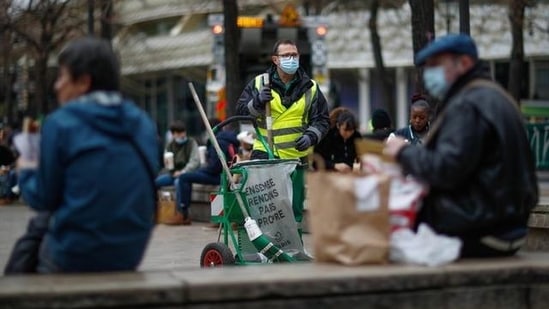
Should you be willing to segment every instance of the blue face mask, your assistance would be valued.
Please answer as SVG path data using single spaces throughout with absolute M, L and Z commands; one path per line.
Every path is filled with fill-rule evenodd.
M 280 60 L 280 67 L 282 71 L 288 74 L 294 74 L 297 70 L 299 67 L 299 58 L 297 57 L 281 57 Z
M 183 137 L 185 138 L 176 138 L 174 139 L 177 144 L 183 144 L 187 142 L 187 137 Z
M 425 68 L 423 75 L 423 80 L 426 88 L 429 93 L 434 97 L 439 99 L 443 99 L 449 87 L 445 77 L 444 67 L 437 67 Z

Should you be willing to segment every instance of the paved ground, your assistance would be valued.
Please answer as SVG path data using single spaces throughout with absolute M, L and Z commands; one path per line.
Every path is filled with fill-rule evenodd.
M 209 243 L 217 241 L 217 230 L 208 227 L 207 223 L 194 223 L 190 226 L 172 226 L 158 225 L 155 229 L 154 233 L 145 257 L 140 267 L 140 270 L 164 270 L 180 268 L 199 268 L 200 256 L 203 248 Z M 33 215 L 26 205 L 10 205 L 8 206 L 0 206 L 0 273 L 1 273 L 8 258 L 12 247 L 17 238 L 22 235 L 25 230 L 28 219 Z M 540 204 L 545 205 L 549 205 L 549 172 L 538 173 L 540 181 Z M 306 247 L 312 253 L 312 246 L 310 236 L 306 234 L 303 239 Z
M 140 270 L 166 270 L 180 268 L 199 268 L 200 256 L 203 248 L 209 243 L 217 241 L 217 229 L 209 228 L 207 223 L 194 223 L 190 226 L 173 226 L 157 225 L 145 257 L 140 267 Z M 0 206 L 0 272 L 1 274 L 11 251 L 13 245 L 16 240 L 25 230 L 28 219 L 32 216 L 32 213 L 26 205 L 12 205 L 8 206 Z M 304 235 L 304 241 L 308 250 L 310 242 L 310 235 Z

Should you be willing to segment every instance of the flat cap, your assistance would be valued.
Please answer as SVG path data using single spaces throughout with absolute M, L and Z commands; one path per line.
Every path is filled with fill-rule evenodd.
M 415 64 L 419 66 L 424 64 L 428 58 L 441 53 L 450 53 L 462 55 L 468 55 L 478 60 L 478 53 L 476 45 L 472 38 L 468 35 L 464 34 L 449 34 L 437 38 L 418 52 L 415 59 Z

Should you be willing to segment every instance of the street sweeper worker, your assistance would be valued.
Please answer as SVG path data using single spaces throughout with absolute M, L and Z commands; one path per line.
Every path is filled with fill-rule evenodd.
M 288 40 L 282 40 L 275 43 L 272 54 L 272 64 L 266 73 L 257 76 L 246 85 L 238 101 L 237 108 L 237 114 L 256 116 L 260 133 L 267 141 L 268 131 L 268 118 L 272 119 L 272 150 L 276 158 L 287 159 L 299 158 L 303 161 L 312 151 L 312 147 L 319 143 L 329 128 L 329 114 L 326 100 L 317 83 L 309 77 L 299 65 L 299 53 L 295 42 Z M 257 138 L 254 144 L 251 159 L 268 159 L 266 150 L 262 143 Z M 263 77 L 268 73 L 268 79 Z

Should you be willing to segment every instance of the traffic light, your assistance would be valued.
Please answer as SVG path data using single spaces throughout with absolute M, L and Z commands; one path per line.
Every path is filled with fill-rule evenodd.
M 325 42 L 325 38 L 328 30 L 327 25 L 322 23 L 318 24 L 314 27 L 314 31 L 309 31 L 312 32 L 311 41 L 311 49 L 312 53 L 311 57 L 311 61 L 314 66 L 322 67 L 326 65 L 327 61 L 327 47 Z
M 212 33 L 215 35 L 222 35 L 224 31 L 224 29 L 223 25 L 217 24 L 216 24 L 212 26 Z
M 212 14 L 208 16 L 208 23 L 211 28 L 211 31 L 213 35 L 214 43 L 213 41 L 212 51 L 214 58 L 214 63 L 219 64 L 224 64 L 224 24 L 223 15 L 219 14 Z
M 321 24 L 321 25 L 316 26 L 315 31 L 316 37 L 319 39 L 324 39 L 326 35 L 328 30 L 326 25 Z

